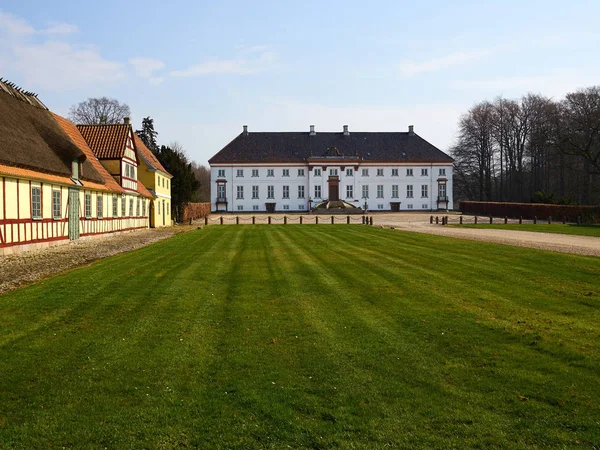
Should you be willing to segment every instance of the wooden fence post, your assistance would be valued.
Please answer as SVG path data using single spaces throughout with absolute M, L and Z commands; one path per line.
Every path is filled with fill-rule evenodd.
M 302 224 L 303 222 L 303 216 L 299 216 L 299 223 Z
M 252 216 L 252 224 L 253 226 L 256 222 L 256 216 Z
M 439 224 L 439 218 L 440 217 L 436 216 L 435 221 L 436 224 Z
M 477 224 L 478 223 L 478 219 L 476 215 L 474 218 L 474 224 Z
M 431 214 L 430 219 L 430 224 L 433 224 L 433 217 Z
M 508 217 L 504 216 L 504 224 L 505 226 L 508 222 Z
M 331 224 L 334 224 L 334 217 L 332 214 L 331 219 Z
M 316 222 L 315 220 L 315 224 L 318 224 L 319 222 L 319 216 L 317 216 L 319 215 L 315 216 Z
M 362 224 L 365 224 L 365 217 L 363 214 L 362 219 Z
M 347 219 L 347 224 L 350 224 L 350 217 L 348 214 Z
M 220 225 L 223 225 L 223 216 L 221 216 L 220 219 Z
M 371 215 L 370 220 L 370 224 L 372 227 L 373 223 L 373 218 Z
M 239 216 L 236 216 L 236 225 L 239 224 Z
M 448 216 L 445 216 L 445 225 L 448 225 Z
M 491 215 L 490 218 L 490 225 L 494 223 L 494 219 Z
M 534 216 L 533 221 L 534 224 L 537 224 L 537 216 Z
M 462 226 L 463 222 L 463 216 L 461 215 L 459 219 L 459 222 Z
M 519 219 L 519 224 L 522 224 L 522 216 L 520 216 Z
M 283 223 L 285 226 L 287 223 L 287 216 L 284 216 Z
M 268 224 L 271 225 L 271 216 L 268 216 Z
M 551 224 L 552 222 L 552 217 L 550 216 L 548 216 L 548 224 Z
M 208 225 L 208 216 L 209 215 L 205 216 L 205 225 Z

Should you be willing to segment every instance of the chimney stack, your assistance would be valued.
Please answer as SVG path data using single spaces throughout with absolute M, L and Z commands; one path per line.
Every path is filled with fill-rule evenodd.
M 123 123 L 127 125 L 130 124 L 130 118 L 128 117 L 124 117 L 123 119 Z
M 248 127 L 247 125 L 243 125 L 243 135 L 248 135 Z
M 414 127 L 413 125 L 409 125 L 409 135 L 413 135 L 415 134 L 414 131 Z
M 315 128 L 315 126 L 314 125 L 310 125 L 310 135 L 312 136 L 316 135 Z
M 345 136 L 349 135 L 348 125 L 344 125 L 343 127 L 344 133 L 344 135 L 347 135 Z

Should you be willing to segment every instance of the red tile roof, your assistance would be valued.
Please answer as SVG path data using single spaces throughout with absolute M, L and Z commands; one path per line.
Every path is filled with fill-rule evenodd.
M 139 154 L 150 167 L 161 171 L 167 175 L 172 176 L 167 171 L 162 165 L 153 153 L 147 148 L 143 142 L 136 133 L 133 133 L 134 137 L 134 144 Z
M 54 113 L 52 114 L 59 125 L 67 134 L 79 149 L 86 155 L 87 159 L 101 176 L 107 189 L 116 192 L 123 192 L 123 188 L 118 183 L 108 172 L 95 155 L 80 132 L 78 127 L 73 123 L 66 119 Z
M 147 198 L 154 198 L 154 197 L 142 183 L 142 182 L 138 180 L 137 184 L 138 190 L 137 188 L 138 193 Z
M 125 151 L 128 133 L 132 127 L 128 124 L 114 124 L 110 125 L 76 125 L 84 139 L 99 159 L 119 159 L 123 157 Z

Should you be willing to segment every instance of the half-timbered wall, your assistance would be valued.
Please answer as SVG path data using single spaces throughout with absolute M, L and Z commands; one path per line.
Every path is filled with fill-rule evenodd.
M 122 181 L 121 183 L 122 187 L 133 191 L 137 191 L 137 187 L 138 165 L 135 151 L 131 137 L 128 137 L 124 154 L 121 163 L 121 177 Z
M 68 186 L 25 179 L 0 176 L 0 255 L 12 251 L 14 247 L 68 240 Z M 117 194 L 117 215 L 113 216 L 113 193 L 80 188 L 80 214 L 79 227 L 81 236 L 89 236 L 148 227 L 149 200 L 139 195 Z M 55 215 L 53 191 L 60 193 L 60 213 Z M 86 216 L 85 201 L 86 193 L 91 195 L 91 212 Z M 39 188 L 40 192 L 39 203 L 32 202 L 33 188 Z M 102 214 L 98 215 L 98 196 L 102 197 Z M 124 200 L 127 207 L 124 216 L 121 208 Z M 130 214 L 129 201 L 133 200 L 133 214 Z M 137 210 L 138 200 L 140 206 Z

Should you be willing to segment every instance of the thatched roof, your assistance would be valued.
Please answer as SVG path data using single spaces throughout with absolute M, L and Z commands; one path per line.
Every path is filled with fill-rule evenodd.
M 37 98 L 34 94 L 21 91 L 4 82 L 0 81 L 0 164 L 31 169 L 42 172 L 71 177 L 71 163 L 76 158 L 83 163 L 82 178 L 101 183 L 103 179 L 90 162 L 86 160 L 86 156 L 68 136 L 55 120 L 50 112 Z

